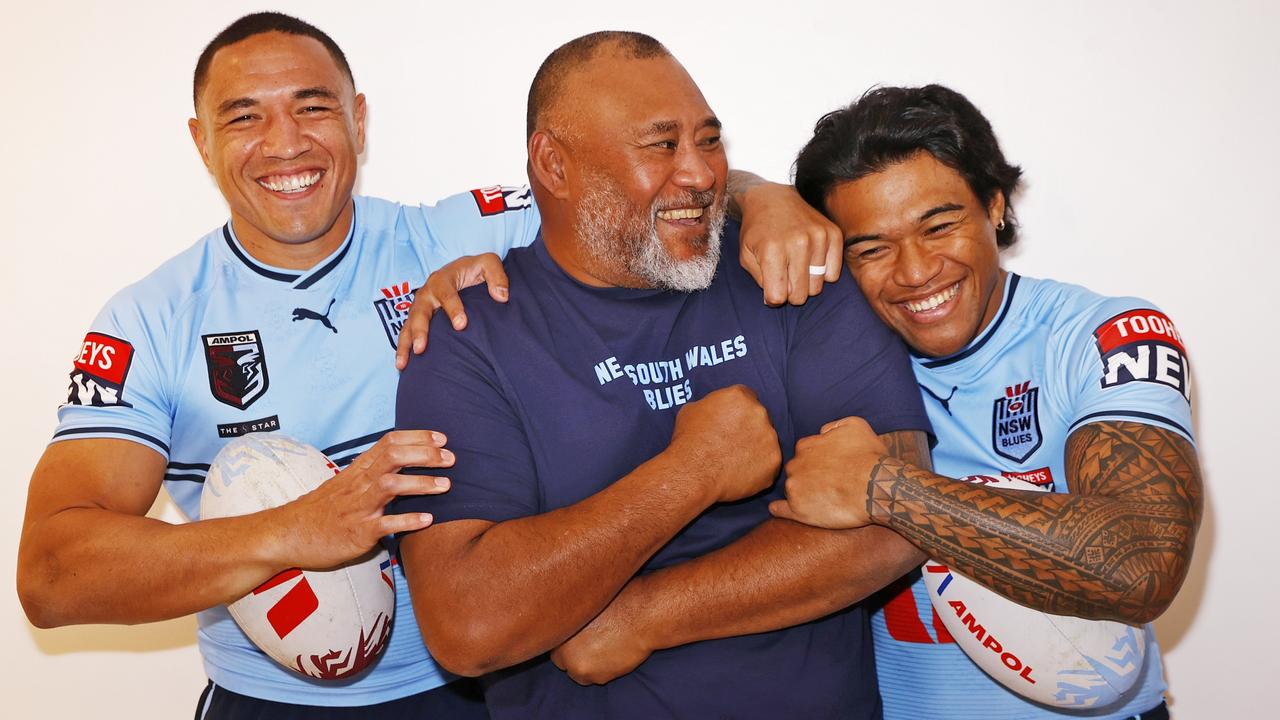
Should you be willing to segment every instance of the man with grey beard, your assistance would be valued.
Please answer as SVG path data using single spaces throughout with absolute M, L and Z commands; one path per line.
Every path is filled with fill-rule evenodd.
M 630 206 L 623 191 L 608 176 L 598 175 L 589 179 L 577 210 L 577 231 L 580 241 L 591 254 L 618 271 L 629 271 L 651 287 L 686 292 L 704 289 L 711 284 L 720 256 L 720 240 L 726 218 L 724 198 L 717 199 L 712 191 L 689 190 L 683 204 L 694 208 L 711 207 L 705 235 L 691 238 L 690 243 L 696 252 L 681 262 L 665 251 L 657 229 L 660 211 L 669 214 L 678 210 L 681 203 L 666 202 L 667 208 L 658 207 L 657 200 L 649 209 Z
M 448 496 L 402 498 L 392 512 L 431 511 L 436 525 L 402 537 L 401 558 L 414 599 L 424 639 L 438 662 L 458 675 L 486 675 L 486 701 L 493 718 L 812 717 L 878 718 L 880 711 L 865 614 L 854 603 L 921 562 L 922 556 L 896 534 L 877 527 L 834 532 L 769 517 L 768 502 L 784 496 L 780 465 L 793 455 L 796 441 L 847 415 L 862 416 L 900 456 L 927 463 L 927 421 L 901 342 L 878 321 L 847 276 L 802 307 L 769 308 L 760 303 L 758 285 L 737 263 L 738 224 L 724 220 L 726 161 L 717 118 L 686 71 L 657 40 L 634 33 L 597 33 L 573 40 L 547 57 L 530 87 L 528 130 L 530 178 L 543 219 L 542 235 L 531 247 L 511 252 L 503 264 L 516 293 L 502 306 L 464 290 L 470 323 L 462 333 L 433 329 L 431 350 L 411 362 L 400 378 L 396 427 L 441 429 L 457 462 Z

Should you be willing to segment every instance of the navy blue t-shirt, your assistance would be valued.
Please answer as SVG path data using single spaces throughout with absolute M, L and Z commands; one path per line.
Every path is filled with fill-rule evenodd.
M 481 287 L 463 293 L 470 323 L 464 332 L 451 331 L 442 312 L 434 320 L 430 350 L 410 364 L 400 379 L 396 428 L 442 430 L 457 458 L 452 489 L 442 496 L 400 498 L 393 511 L 430 511 L 439 523 L 462 519 L 509 520 L 572 505 L 607 487 L 668 446 L 680 406 L 733 383 L 751 386 L 770 413 L 786 460 L 793 456 L 795 440 L 818 432 L 823 423 L 852 414 L 864 417 L 877 432 L 930 428 L 903 344 L 876 318 L 847 275 L 802 307 L 768 308 L 755 281 L 738 266 L 738 226 L 731 223 L 725 233 L 722 260 L 710 289 L 692 293 L 585 286 L 561 271 L 541 241 L 510 253 L 504 263 L 511 282 L 510 300 L 505 306 L 488 301 Z M 814 717 L 879 718 L 880 708 L 866 616 L 858 606 L 807 624 L 773 632 L 703 642 L 657 652 L 633 672 L 602 686 L 580 687 L 544 656 L 487 678 L 487 701 L 493 718 Z M 780 475 L 771 490 L 742 502 L 714 505 L 664 546 L 641 570 L 647 572 L 698 557 L 731 543 L 770 517 L 766 505 L 785 494 Z

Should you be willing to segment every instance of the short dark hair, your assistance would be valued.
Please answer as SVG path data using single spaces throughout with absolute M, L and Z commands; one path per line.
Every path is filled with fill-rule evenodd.
M 300 19 L 278 12 L 260 12 L 243 16 L 229 25 L 211 40 L 199 56 L 193 76 L 193 103 L 198 107 L 199 96 L 205 85 L 210 64 L 217 51 L 227 46 L 256 35 L 273 32 L 310 37 L 320 42 L 327 50 L 338 67 L 354 85 L 354 77 L 344 53 L 331 37 L 316 27 Z
M 543 62 L 536 73 L 529 89 L 526 120 L 527 138 L 531 137 L 538 126 L 540 115 L 558 99 L 566 77 L 574 70 L 594 58 L 602 47 L 609 45 L 622 57 L 636 59 L 664 56 L 669 56 L 670 52 L 657 40 L 646 34 L 628 31 L 599 31 L 573 39 L 553 51 Z
M 1011 200 L 1023 171 L 1006 161 L 988 120 L 964 95 L 941 85 L 932 84 L 922 87 L 883 87 L 871 89 L 847 107 L 828 113 L 817 122 L 812 139 L 803 147 L 793 167 L 795 185 L 802 198 L 824 213 L 826 197 L 837 184 L 853 181 L 907 159 L 919 151 L 927 152 L 937 161 L 957 171 L 984 205 L 991 203 L 998 189 L 1005 197 L 1004 228 L 996 231 L 999 248 L 1009 247 L 1017 240 L 1017 223 Z

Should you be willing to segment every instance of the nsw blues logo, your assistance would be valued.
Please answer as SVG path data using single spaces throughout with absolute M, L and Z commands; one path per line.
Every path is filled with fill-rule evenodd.
M 416 293 L 409 288 L 409 281 L 405 282 L 380 289 L 383 297 L 374 301 L 374 305 L 382 324 L 387 338 L 392 348 L 396 348 L 400 333 L 406 321 Z
M 1030 386 L 1030 380 L 1005 388 L 1005 396 L 994 400 L 992 435 L 993 449 L 998 455 L 1018 463 L 1024 462 L 1042 445 L 1042 436 L 1038 420 L 1038 400 L 1039 388 Z
M 240 332 L 202 336 L 211 392 L 218 401 L 241 410 L 248 408 L 268 390 L 269 380 L 262 341 L 258 332 L 254 330 Z

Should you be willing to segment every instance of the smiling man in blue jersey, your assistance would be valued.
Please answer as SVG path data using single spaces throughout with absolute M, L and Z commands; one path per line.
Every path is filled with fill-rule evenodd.
M 30 621 L 41 627 L 86 623 L 142 623 L 198 613 L 200 650 L 210 682 L 197 714 L 210 718 L 270 718 L 484 717 L 479 696 L 440 671 L 424 649 L 398 566 L 398 619 L 386 650 L 370 670 L 349 681 L 329 682 L 303 677 L 275 664 L 249 642 L 223 607 L 287 568 L 328 568 L 361 555 L 390 533 L 422 528 L 432 520 L 424 514 L 385 516 L 382 509 L 393 496 L 444 492 L 448 481 L 399 473 L 404 466 L 441 467 L 454 462 L 444 436 L 429 429 L 391 433 L 397 373 L 391 359 L 414 293 L 430 273 L 459 255 L 504 251 L 531 243 L 539 225 L 528 188 L 489 188 L 446 199 L 435 206 L 411 206 L 351 195 L 365 138 L 365 104 L 343 53 L 328 35 L 297 19 L 274 12 L 242 17 L 214 38 L 199 57 L 192 87 L 197 116 L 188 123 L 195 146 L 230 208 L 231 220 L 109 301 L 78 348 L 55 436 L 32 476 L 19 555 L 18 591 Z M 343 470 L 320 489 L 277 509 L 236 518 L 200 521 L 198 499 L 211 459 L 228 440 L 246 433 L 279 430 L 320 448 Z M 191 522 L 176 525 L 144 517 L 163 485 Z M 760 255 L 773 256 L 766 233 Z
M 1181 338 L 1169 318 L 1143 299 L 1102 297 L 1078 286 L 1019 276 L 1000 267 L 999 251 L 1017 239 L 1011 201 L 1022 171 L 1006 162 L 987 119 L 963 96 L 937 85 L 920 88 L 880 88 L 822 119 L 796 163 L 796 188 L 839 226 L 846 242 L 846 264 L 876 313 L 907 341 L 936 437 L 933 471 L 894 459 L 861 419 L 839 422 L 801 448 L 788 468 L 787 501 L 774 504 L 774 513 L 828 529 L 879 526 L 893 529 L 935 558 L 1017 602 L 1054 613 L 1143 624 L 1167 609 L 1187 573 L 1202 508 L 1202 490 L 1191 425 L 1187 359 Z M 1038 705 L 1005 689 L 966 658 L 936 617 L 918 573 L 873 616 L 877 664 L 887 719 L 938 717 L 973 720 L 1082 717 L 1167 719 L 1160 654 L 1149 630 L 1145 664 L 1126 662 L 1111 669 L 1118 673 L 1141 673 L 1131 691 L 1109 707 L 1097 707 L 1080 677 L 1060 697 L 1080 707 L 1062 711 Z M 973 475 L 1016 477 L 1041 486 L 1047 493 L 1027 493 L 955 482 Z
M 924 411 L 903 349 L 845 277 L 803 307 L 762 306 L 754 279 L 737 265 L 738 227 L 724 220 L 726 162 L 719 121 L 688 74 L 661 44 L 646 35 L 606 32 L 577 38 L 549 55 L 530 88 L 528 142 L 531 179 L 544 224 L 540 241 L 511 253 L 504 264 L 517 291 L 506 306 L 485 302 L 466 290 L 470 322 L 465 332 L 449 333 L 437 316 L 431 349 L 405 369 L 398 396 L 397 427 L 442 429 L 458 459 L 451 493 L 433 498 L 400 498 L 397 511 L 432 511 L 437 524 L 402 537 L 402 556 L 427 644 L 446 669 L 484 677 L 489 712 L 496 718 L 816 717 L 877 718 L 880 714 L 865 613 L 853 604 L 921 560 L 919 552 L 884 528 L 830 531 L 769 518 L 768 503 L 783 494 L 778 462 L 791 456 L 796 440 L 836 418 L 858 413 L 913 463 L 927 463 Z M 596 654 L 624 626 L 629 642 Z

